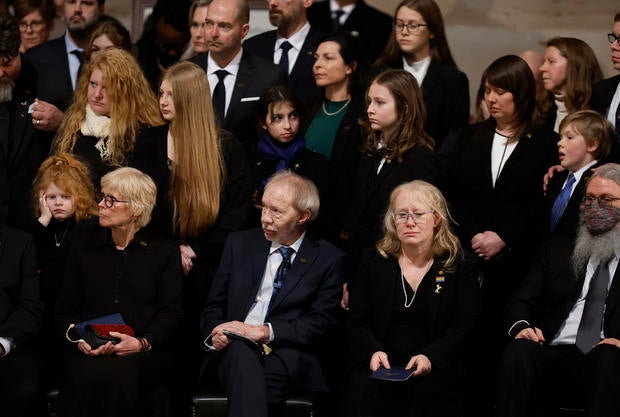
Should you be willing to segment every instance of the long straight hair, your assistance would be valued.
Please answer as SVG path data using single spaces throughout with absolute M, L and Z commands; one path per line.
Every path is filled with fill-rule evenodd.
M 175 160 L 172 169 L 169 195 L 173 208 L 173 231 L 179 235 L 181 241 L 197 237 L 215 223 L 219 212 L 222 190 L 225 179 L 225 173 L 219 134 L 210 97 L 210 90 L 206 74 L 198 65 L 185 61 L 176 64 L 167 69 L 162 78 L 170 82 L 172 90 L 172 98 L 175 109 L 175 116 L 168 128 L 173 139 Z

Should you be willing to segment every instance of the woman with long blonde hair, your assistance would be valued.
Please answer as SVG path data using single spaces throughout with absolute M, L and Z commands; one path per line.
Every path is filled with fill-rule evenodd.
M 157 207 L 155 217 L 165 233 L 177 240 L 180 244 L 184 273 L 200 278 L 198 291 L 200 298 L 206 297 L 210 277 L 219 263 L 219 258 L 228 232 L 245 227 L 251 211 L 251 198 L 247 178 L 249 167 L 245 153 L 236 139 L 218 128 L 211 103 L 207 76 L 201 68 L 191 62 L 181 62 L 167 69 L 162 77 L 159 93 L 160 113 L 169 124 L 144 130 L 137 139 L 133 165 L 151 176 L 158 186 Z
M 128 165 L 132 154 L 136 136 L 144 128 L 163 124 L 157 105 L 157 101 L 133 56 L 125 50 L 113 48 L 94 55 L 83 70 L 75 90 L 73 102 L 69 108 L 54 140 L 53 153 L 69 152 L 82 156 L 92 169 L 93 182 L 97 185 L 104 174 L 116 168 Z

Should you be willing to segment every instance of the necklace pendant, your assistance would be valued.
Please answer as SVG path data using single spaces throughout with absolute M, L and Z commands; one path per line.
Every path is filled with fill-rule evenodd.
M 58 247 L 60 247 L 61 243 L 62 242 L 55 242 L 55 246 Z

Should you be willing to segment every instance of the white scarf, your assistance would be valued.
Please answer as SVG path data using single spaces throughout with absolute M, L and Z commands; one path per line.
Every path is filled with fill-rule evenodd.
M 86 115 L 85 120 L 81 123 L 80 130 L 84 136 L 91 136 L 99 139 L 95 146 L 99 150 L 101 159 L 111 156 L 108 148 L 108 142 L 107 140 L 109 136 L 111 117 L 96 115 L 88 103 L 86 106 Z

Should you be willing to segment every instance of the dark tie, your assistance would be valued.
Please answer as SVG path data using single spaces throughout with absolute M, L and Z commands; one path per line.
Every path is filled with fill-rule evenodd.
M 550 224 L 550 231 L 553 233 L 556 229 L 564 211 L 570 199 L 572 187 L 575 182 L 575 177 L 571 172 L 568 177 L 567 181 L 564 187 L 561 191 L 556 198 L 551 211 Z
M 282 49 L 282 54 L 279 63 L 279 65 L 286 73 L 288 77 L 289 71 L 289 65 L 288 52 L 292 47 L 292 46 L 288 41 L 284 41 L 280 46 L 280 49 Z
M 272 296 L 271 295 L 270 306 L 281 289 L 287 274 L 291 266 L 291 256 L 296 252 L 293 248 L 281 246 L 278 250 L 282 257 L 282 261 L 277 270 L 274 278 Z
M 615 127 L 616 137 L 620 139 L 620 104 L 619 104 L 616 110 L 616 114 Z
M 339 9 L 332 12 L 332 26 L 333 32 L 337 32 L 340 31 L 341 27 L 340 20 L 341 16 L 345 14 L 344 10 Z
M 601 261 L 591 280 L 585 301 L 583 311 L 576 338 L 576 346 L 586 355 L 600 339 L 605 302 L 607 297 L 609 281 L 610 277 L 609 272 L 609 265 L 610 259 L 605 261 Z
M 84 62 L 84 52 L 80 50 L 76 49 L 70 52 L 78 58 L 80 65 L 79 65 L 76 79 L 76 83 L 77 83 L 77 79 L 81 73 Z
M 220 121 L 223 121 L 225 117 L 225 113 L 226 93 L 224 81 L 225 77 L 230 74 L 225 70 L 220 69 L 215 72 L 218 78 L 218 82 L 213 90 L 212 101 L 214 109 L 219 118 Z

